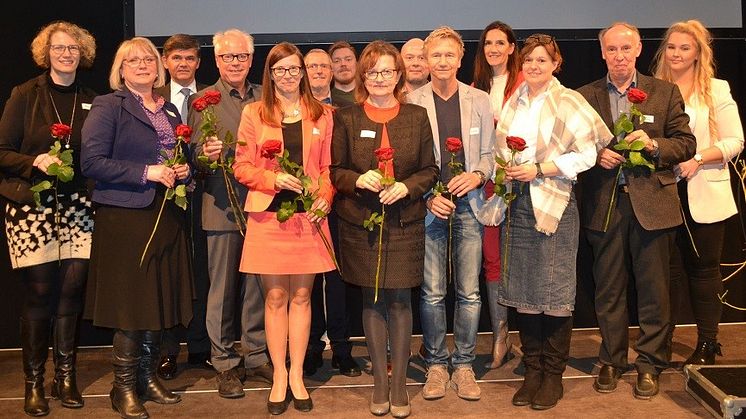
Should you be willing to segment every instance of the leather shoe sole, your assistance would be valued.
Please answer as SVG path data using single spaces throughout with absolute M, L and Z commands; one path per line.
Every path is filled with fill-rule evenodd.
M 598 393 L 610 393 L 616 390 L 618 381 L 622 375 L 622 370 L 610 365 L 604 365 L 601 370 L 598 377 L 594 380 L 593 387 Z
M 633 392 L 634 397 L 640 399 L 644 400 L 648 400 L 657 395 L 659 391 L 658 376 L 651 373 L 639 373 Z

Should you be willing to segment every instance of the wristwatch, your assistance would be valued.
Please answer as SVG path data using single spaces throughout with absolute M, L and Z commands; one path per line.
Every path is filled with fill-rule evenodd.
M 538 180 L 544 179 L 544 174 L 541 168 L 541 167 L 540 163 L 535 163 L 536 171 L 537 171 L 536 175 L 536 179 L 540 179 Z
M 479 176 L 480 180 L 479 187 L 480 185 L 480 187 L 484 185 L 486 181 L 486 176 L 482 171 L 478 170 L 474 170 L 473 173 L 477 174 Z
M 700 166 L 701 166 L 704 164 L 702 155 L 698 153 L 693 156 L 693 160 Z

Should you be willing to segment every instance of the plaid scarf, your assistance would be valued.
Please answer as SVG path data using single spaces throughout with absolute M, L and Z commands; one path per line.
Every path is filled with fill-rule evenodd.
M 601 118 L 580 94 L 573 90 L 565 87 L 554 77 L 547 90 L 547 96 L 541 108 L 535 158 L 536 162 L 548 162 L 563 154 L 584 151 L 593 148 L 597 152 L 607 145 L 613 136 Z M 563 176 L 554 176 L 533 180 L 530 184 L 530 191 L 536 222 L 535 229 L 549 236 L 556 232 L 560 218 L 569 202 L 573 181 Z M 524 81 L 513 93 L 504 107 L 496 131 L 497 135 L 496 152 L 507 161 L 511 155 L 506 143 L 506 138 L 517 108 L 519 97 L 527 92 L 527 86 Z M 544 133 L 551 127 L 550 136 L 545 138 Z

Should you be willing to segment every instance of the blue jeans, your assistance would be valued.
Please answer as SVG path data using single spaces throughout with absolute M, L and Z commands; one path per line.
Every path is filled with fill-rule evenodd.
M 453 331 L 455 343 L 455 350 L 450 360 L 454 368 L 458 366 L 470 366 L 475 358 L 476 339 L 481 308 L 479 289 L 479 278 L 482 255 L 482 239 L 483 227 L 476 219 L 467 200 L 462 198 L 456 202 L 456 209 L 452 216 L 452 246 L 453 278 L 456 294 Z M 425 362 L 429 366 L 433 364 L 447 364 L 449 355 L 445 339 L 447 327 L 445 299 L 447 293 L 449 221 L 436 218 L 426 229 L 425 248 L 424 281 L 421 288 L 420 312 L 424 346 L 426 350 Z

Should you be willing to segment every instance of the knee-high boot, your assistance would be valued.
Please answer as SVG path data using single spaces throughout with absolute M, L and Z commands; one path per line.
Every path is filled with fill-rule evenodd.
M 44 378 L 45 364 L 47 357 L 50 326 L 50 320 L 28 320 L 21 318 L 20 323 L 20 331 L 22 346 L 23 367 L 25 378 L 24 412 L 30 416 L 46 416 L 49 412 L 49 408 L 44 391 Z
M 132 331 L 116 330 L 113 341 L 113 353 L 114 381 L 110 396 L 112 407 L 122 417 L 128 419 L 149 419 L 148 413 L 138 397 L 136 391 L 137 370 L 140 362 L 142 331 Z
M 565 370 L 569 356 L 570 343 L 572 331 L 572 317 L 555 317 L 541 314 L 544 340 L 542 346 L 542 355 L 543 377 L 540 387 L 533 399 L 531 407 L 537 410 L 545 410 L 554 407 L 563 396 L 562 374 Z
M 63 407 L 72 408 L 79 408 L 83 407 L 84 403 L 76 384 L 76 348 L 75 341 L 77 329 L 78 319 L 77 315 L 56 317 L 55 322 L 53 336 L 53 352 L 55 367 L 55 375 L 51 389 L 52 397 L 60 400 Z
M 513 397 L 512 403 L 517 406 L 523 406 L 531 404 L 542 382 L 542 315 L 538 314 L 532 314 L 518 313 L 517 318 L 519 333 L 523 355 L 522 359 L 525 369 L 524 381 L 522 385 Z
M 170 391 L 161 383 L 157 377 L 156 372 L 160 357 L 160 347 L 162 336 L 162 331 L 144 331 L 142 343 L 142 356 L 139 364 L 137 382 L 137 393 L 141 400 L 149 400 L 161 404 L 173 404 L 181 401 L 181 396 Z

